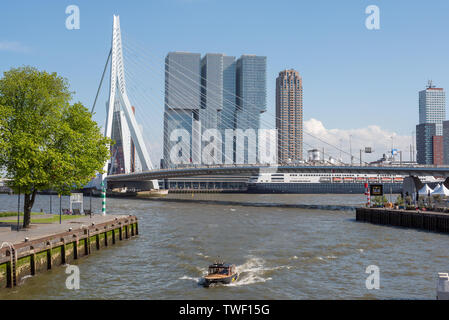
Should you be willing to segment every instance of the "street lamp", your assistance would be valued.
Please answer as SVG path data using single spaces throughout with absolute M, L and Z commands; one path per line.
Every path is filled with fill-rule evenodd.
M 353 163 L 352 148 L 352 143 L 351 141 L 352 135 L 349 135 L 350 152 L 350 160 L 352 166 Z
M 367 153 L 369 154 L 373 153 L 373 151 L 371 147 L 365 147 L 364 149 L 360 149 L 360 166 L 362 166 L 362 151 L 363 153 Z

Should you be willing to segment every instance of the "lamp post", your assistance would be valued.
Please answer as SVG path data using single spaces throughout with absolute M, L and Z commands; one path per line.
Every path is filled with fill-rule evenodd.
M 19 186 L 18 201 L 18 209 L 17 224 L 17 231 L 19 231 L 20 217 L 20 188 Z
M 104 179 L 101 184 L 102 192 L 102 215 L 105 216 L 106 214 L 106 191 L 104 183 Z
M 61 225 L 62 222 L 62 195 L 60 194 L 58 194 L 60 201 L 60 217 L 59 221 Z
M 352 166 L 353 163 L 352 148 L 352 143 L 351 141 L 352 135 L 349 135 L 350 152 L 350 160 Z
M 371 147 L 365 147 L 364 149 L 360 149 L 360 166 L 362 166 L 362 153 L 366 153 L 371 154 L 373 151 Z

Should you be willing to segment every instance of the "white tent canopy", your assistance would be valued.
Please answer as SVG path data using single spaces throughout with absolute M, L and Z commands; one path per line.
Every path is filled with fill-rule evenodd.
M 449 196 L 449 189 L 444 186 L 444 184 L 440 184 L 433 192 L 432 195 L 438 195 Z
M 433 194 L 434 190 L 430 188 L 426 183 L 418 192 L 419 195 L 427 196 L 429 193 L 430 191 L 430 194 Z

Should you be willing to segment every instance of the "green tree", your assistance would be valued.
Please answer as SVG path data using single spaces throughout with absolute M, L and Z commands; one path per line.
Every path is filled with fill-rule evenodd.
M 24 193 L 24 212 L 23 227 L 28 227 L 30 223 L 30 214 L 38 191 L 52 189 L 61 194 L 69 194 L 71 189 L 79 188 L 86 184 L 94 177 L 97 172 L 102 172 L 103 166 L 109 155 L 108 148 L 111 140 L 103 137 L 97 124 L 93 121 L 89 112 L 81 103 L 70 104 L 72 93 L 69 89 L 67 80 L 54 73 L 48 73 L 32 67 L 20 67 L 5 72 L 0 80 L 0 168 L 6 172 L 6 177 L 11 179 L 10 187 L 16 192 Z

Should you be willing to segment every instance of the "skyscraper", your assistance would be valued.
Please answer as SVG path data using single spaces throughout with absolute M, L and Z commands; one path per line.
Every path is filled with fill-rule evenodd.
M 278 157 L 279 163 L 285 163 L 298 161 L 303 159 L 303 94 L 302 79 L 297 71 L 292 69 L 281 71 L 276 81 L 276 128 L 278 131 Z
M 443 121 L 443 164 L 445 165 L 449 165 L 449 121 Z
M 239 129 L 243 130 L 252 129 L 255 134 L 255 138 L 249 138 L 244 140 L 244 157 L 243 162 L 246 163 L 250 162 L 252 157 L 248 154 L 254 152 L 257 160 L 258 147 L 257 130 L 260 129 L 260 115 L 266 111 L 266 56 L 243 55 L 237 60 L 236 69 L 236 92 L 237 96 L 236 101 L 235 129 Z M 249 143 L 255 143 L 255 148 L 250 147 Z
M 230 129 L 240 129 L 244 131 L 248 129 L 254 129 L 256 136 L 244 140 L 245 156 L 240 162 L 248 162 L 248 139 L 254 144 L 254 155 L 257 155 L 257 131 L 260 127 L 260 114 L 266 111 L 266 57 L 251 55 L 243 55 L 236 61 L 235 57 L 218 54 L 205 54 L 202 59 L 200 54 L 181 52 L 169 52 L 166 58 L 165 75 L 164 151 L 164 158 L 160 165 L 166 166 L 171 165 L 170 153 L 175 145 L 179 144 L 183 138 L 179 137 L 177 141 L 170 141 L 170 136 L 174 130 L 179 129 L 186 131 L 191 137 L 178 152 L 177 157 L 183 159 L 183 163 L 201 163 L 201 151 L 208 142 L 201 139 L 201 135 L 208 129 L 216 129 L 221 133 L 223 146 L 222 155 L 217 154 L 212 157 L 218 161 L 221 157 L 223 162 L 235 161 L 235 143 L 232 150 L 226 155 L 224 150 L 225 138 L 225 130 Z
M 253 55 L 243 55 L 237 60 L 236 73 L 237 109 L 236 128 L 245 129 L 249 128 L 258 129 L 260 128 L 260 114 L 266 112 L 266 57 Z
M 200 66 L 201 56 L 200 54 L 184 52 L 171 52 L 167 54 L 165 61 L 165 101 L 164 124 L 164 148 L 163 152 L 164 158 L 163 164 L 166 166 L 172 164 L 170 153 L 174 145 L 181 141 L 183 138 L 179 136 L 177 141 L 171 141 L 170 135 L 177 129 L 184 130 L 189 134 L 188 141 L 183 141 L 185 147 L 181 148 L 178 152 L 178 157 L 183 158 L 185 163 L 190 163 L 196 155 L 194 146 L 198 146 L 199 140 L 197 126 L 197 122 L 199 119 L 199 111 L 201 103 L 201 79 Z
M 430 80 L 426 89 L 419 92 L 419 124 L 430 123 L 436 123 L 436 135 L 441 136 L 442 134 L 442 122 L 446 120 L 445 103 L 445 91 L 441 88 L 437 88 L 434 86 Z
M 433 138 L 436 134 L 436 123 L 424 123 L 416 126 L 416 134 L 417 156 L 417 164 L 432 165 L 434 161 L 433 152 Z

